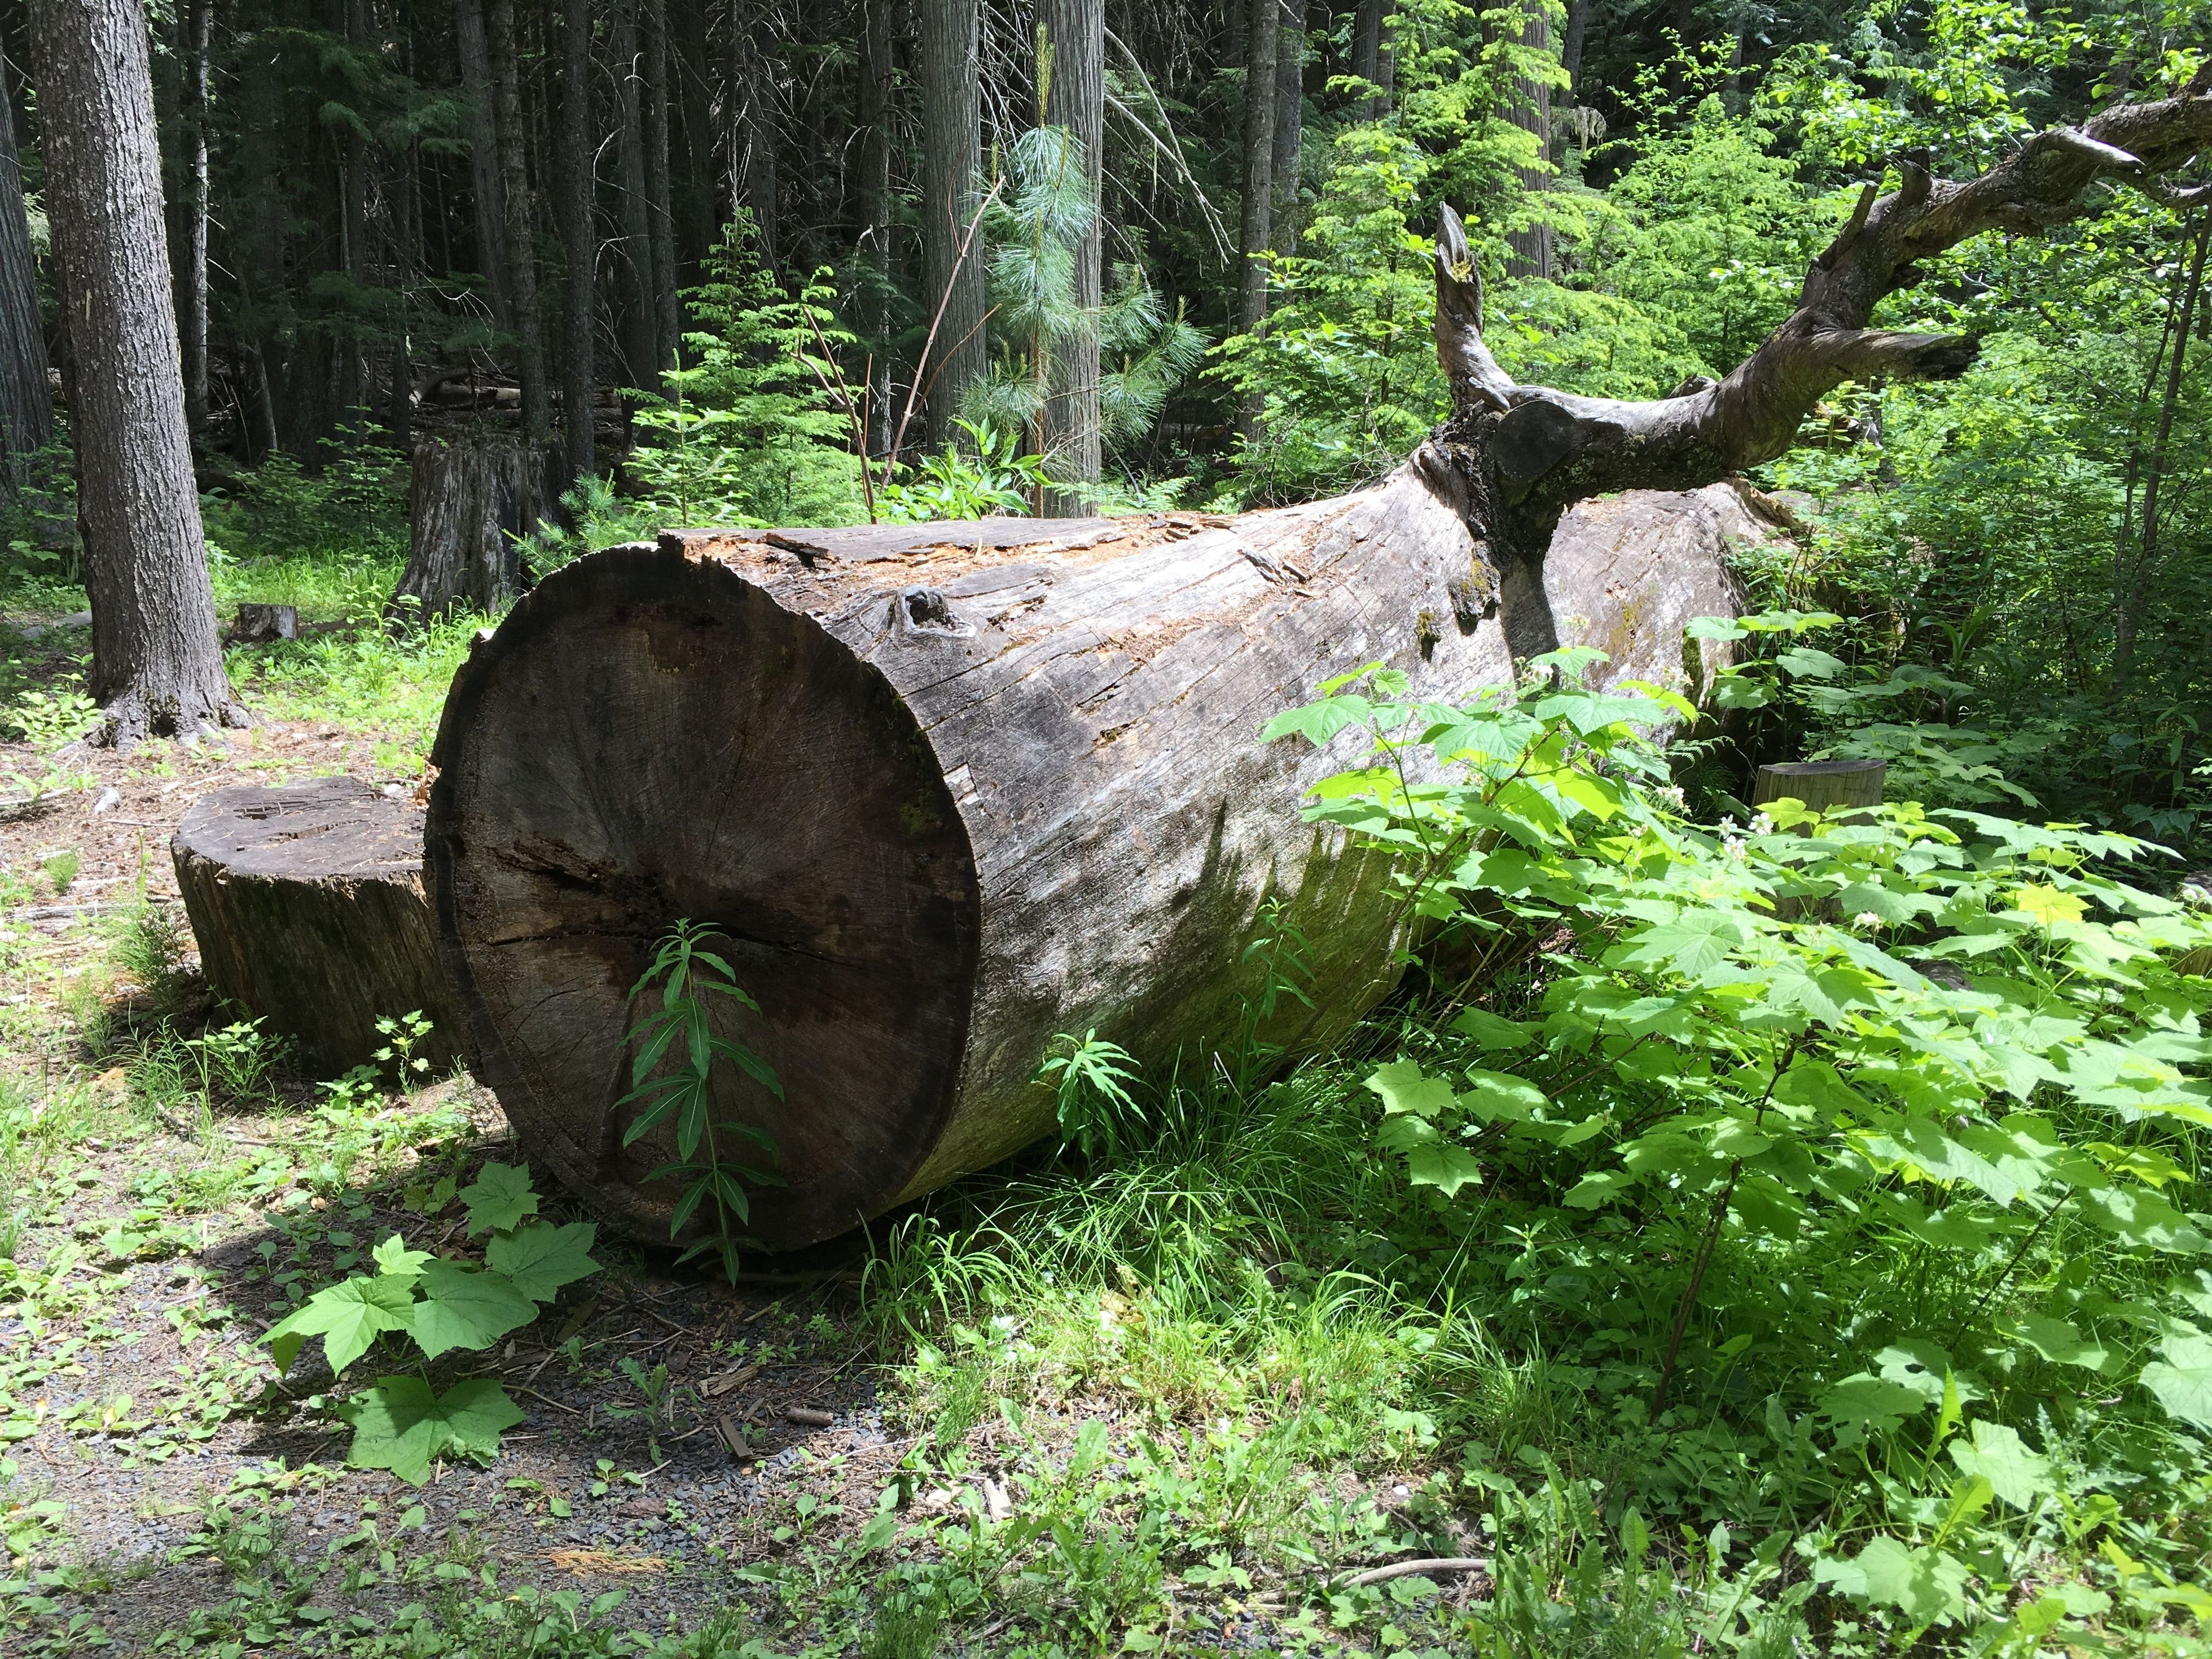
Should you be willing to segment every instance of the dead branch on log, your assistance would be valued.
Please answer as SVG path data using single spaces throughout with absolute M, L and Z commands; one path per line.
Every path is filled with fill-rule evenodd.
M 1893 331 L 1869 326 L 1881 300 L 1917 282 L 1926 261 L 1988 230 L 2034 236 L 2092 210 L 2091 185 L 2121 180 L 2178 208 L 2199 201 L 2207 187 L 2173 191 L 2159 181 L 2212 143 L 2212 95 L 2202 74 L 2176 96 L 2112 107 L 2081 125 L 2039 131 L 1987 173 L 1961 182 L 1933 178 L 1921 155 L 1899 159 L 1899 187 L 1886 194 L 1868 184 L 1839 234 L 1807 271 L 1796 310 L 1719 384 L 1686 382 L 1668 398 L 1648 401 L 1598 399 L 1512 382 L 1483 343 L 1481 283 L 1457 214 L 1444 209 L 1436 252 L 1436 343 L 1456 410 L 1414 459 L 1419 470 L 1461 511 L 1500 571 L 1516 657 L 1554 647 L 1559 636 L 1541 599 L 1540 563 L 1562 513 L 1577 501 L 1626 489 L 1695 489 L 1786 453 L 1817 401 L 1841 382 L 1957 377 L 1975 362 L 1979 343 L 1973 337 Z

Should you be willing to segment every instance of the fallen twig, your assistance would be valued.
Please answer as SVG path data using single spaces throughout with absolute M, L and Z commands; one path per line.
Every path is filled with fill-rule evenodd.
M 1363 1587 L 1401 1577 L 1422 1574 L 1486 1571 L 1491 1565 L 1487 1558 L 1427 1558 L 1389 1565 L 1359 1572 L 1344 1581 L 1346 1588 Z

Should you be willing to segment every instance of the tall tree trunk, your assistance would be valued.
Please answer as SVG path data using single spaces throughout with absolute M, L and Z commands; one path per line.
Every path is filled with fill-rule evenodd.
M 1569 78 L 1570 85 L 1568 94 L 1571 104 L 1583 104 L 1580 69 L 1594 0 L 1571 0 L 1561 58 L 1562 65 Z
M 645 159 L 644 84 L 638 15 L 642 0 L 618 0 L 613 38 L 619 91 L 622 245 L 632 277 L 632 301 L 624 317 L 624 347 L 630 386 L 643 392 L 659 389 L 662 366 L 658 349 L 659 295 L 663 280 L 655 265 Z
M 580 478 L 596 471 L 594 410 L 597 381 L 595 345 L 597 244 L 593 161 L 597 128 L 593 120 L 592 53 L 592 0 L 566 0 L 564 16 L 564 118 L 562 125 L 562 233 L 568 269 L 563 399 L 568 471 Z
M 2212 213 L 2199 215 L 2195 223 L 2195 240 L 2171 331 L 2172 349 L 2154 437 L 2145 462 L 2143 496 L 2135 556 L 2116 588 L 2113 682 L 2116 690 L 2127 691 L 2133 679 L 2136 644 L 2157 560 L 2160 530 L 2160 500 L 2173 422 L 2184 383 L 2184 364 L 2202 295 L 2208 247 L 2212 247 Z
M 669 45 L 666 0 L 644 0 L 645 135 L 644 156 L 647 224 L 656 280 L 654 296 L 655 361 L 662 371 L 679 366 L 681 325 L 678 287 L 671 170 L 671 115 Z
M 1056 479 L 1073 484 L 1096 484 L 1103 465 L 1100 400 L 1100 343 L 1096 319 L 1102 301 L 1104 0 L 1040 0 L 1037 15 L 1041 39 L 1048 51 L 1042 114 L 1047 125 L 1064 128 L 1079 146 L 1091 216 L 1088 229 L 1074 247 L 1073 300 L 1085 315 L 1083 325 L 1054 355 L 1042 425 L 1045 449 Z M 1089 510 L 1084 490 L 1048 490 L 1046 509 L 1054 516 L 1073 516 Z
M 483 0 L 456 0 L 456 33 L 461 84 L 470 100 L 468 122 L 475 228 L 479 268 L 486 282 L 495 325 L 503 331 L 514 327 L 503 247 L 506 216 L 501 191 L 496 119 Z
M 1304 77 L 1307 48 L 1304 0 L 1284 0 L 1279 34 L 1275 123 L 1271 161 L 1271 233 L 1273 246 L 1280 252 L 1293 252 L 1297 246 L 1299 174 L 1303 138 Z
M 1388 22 L 1395 9 L 1393 0 L 1359 0 L 1354 17 L 1352 73 L 1377 88 L 1376 93 L 1364 101 L 1364 119 L 1379 121 L 1389 112 L 1395 81 L 1395 61 L 1389 40 Z
M 1535 165 L 1516 167 L 1523 194 L 1522 209 L 1541 215 L 1546 210 L 1540 198 L 1549 190 L 1551 179 L 1549 160 L 1552 135 L 1552 87 L 1547 81 L 1525 77 L 1516 82 L 1511 119 L 1536 140 Z M 1553 270 L 1553 231 L 1547 219 L 1540 217 L 1536 222 L 1507 234 L 1512 252 L 1508 264 L 1509 275 L 1550 278 Z M 1521 44 L 1528 51 L 1549 56 L 1553 44 L 1548 0 L 1526 0 Z
M 858 191 L 861 216 L 860 257 L 866 270 L 860 297 L 862 330 L 872 341 L 882 342 L 889 336 L 894 264 L 892 254 L 892 162 L 896 136 L 893 130 L 897 0 L 863 0 L 866 7 L 859 103 L 860 152 Z M 867 437 L 872 447 L 879 450 L 888 443 L 892 413 L 887 363 L 879 358 L 872 366 L 869 411 L 875 428 Z
M 928 361 L 915 370 L 925 386 L 932 435 L 939 443 L 953 441 L 963 392 L 988 370 L 985 273 L 979 246 L 963 249 L 979 198 L 981 109 L 980 22 L 977 0 L 920 0 L 921 70 L 924 134 L 924 307 L 937 319 Z
M 1243 193 L 1239 241 L 1239 286 L 1236 322 L 1241 332 L 1255 331 L 1264 319 L 1267 308 L 1267 270 L 1260 256 L 1272 250 L 1273 166 L 1279 74 L 1280 0 L 1249 0 L 1246 35 L 1245 107 L 1243 122 Z M 1248 398 L 1239 415 L 1240 428 L 1249 439 L 1257 435 L 1261 399 L 1255 395 Z
M 48 359 L 36 280 L 35 258 L 24 198 L 5 58 L 0 58 L 0 495 L 13 496 L 28 479 L 28 456 L 50 441 L 53 430 Z
M 183 14 L 183 143 L 185 182 L 184 270 L 179 275 L 179 310 L 183 378 L 188 428 L 196 437 L 205 433 L 209 407 L 208 238 L 210 223 L 208 118 L 213 0 L 187 0 Z
M 730 52 L 729 100 L 730 197 L 733 210 L 744 209 L 753 221 L 762 264 L 772 273 L 781 269 L 778 146 L 783 124 L 775 107 L 774 64 L 777 53 L 771 14 L 757 0 L 731 0 L 728 19 Z
M 523 115 L 520 63 L 516 48 L 514 0 L 491 0 L 489 15 L 489 40 L 495 88 L 501 195 L 505 210 L 505 243 L 518 348 L 522 422 L 526 447 L 533 456 L 542 450 L 550 435 L 550 422 Z M 539 503 L 526 501 L 523 522 L 530 526 Z
M 397 294 L 396 323 L 388 365 L 386 425 L 395 446 L 404 451 L 411 447 L 413 406 L 410 328 L 416 288 L 423 264 L 419 149 L 410 141 L 398 152 L 392 171 L 394 230 L 391 279 Z
M 368 221 L 370 146 L 359 125 L 347 124 L 342 137 L 342 248 L 343 269 L 357 307 L 369 284 Z M 368 366 L 360 313 L 356 314 L 342 343 L 340 379 L 343 422 L 349 426 L 357 423 L 365 412 L 368 401 Z M 369 40 L 368 0 L 346 0 L 345 19 L 348 44 L 357 52 L 366 52 Z
M 175 311 L 171 302 L 146 15 L 140 0 L 42 0 L 30 10 L 30 40 L 40 89 L 46 199 L 72 350 L 71 430 L 78 457 L 79 512 L 94 639 L 90 691 L 106 708 L 106 738 L 117 743 L 248 721 L 224 674 L 185 422 Z

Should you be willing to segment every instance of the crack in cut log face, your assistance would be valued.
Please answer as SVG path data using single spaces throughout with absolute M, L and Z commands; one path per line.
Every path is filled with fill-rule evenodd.
M 1312 943 L 1316 1018 L 1288 997 L 1262 1041 L 1328 1041 L 1395 983 L 1404 919 L 1383 860 L 1299 818 L 1304 793 L 1362 757 L 1357 732 L 1327 747 L 1258 742 L 1260 727 L 1328 677 L 1376 662 L 1407 673 L 1412 697 L 1459 702 L 1514 676 L 1489 569 L 1461 514 L 1411 466 L 1369 492 L 1214 524 L 1159 515 L 1075 526 L 1048 521 L 773 532 L 686 532 L 593 555 L 550 576 L 520 604 L 458 674 L 439 738 L 426 843 L 430 890 L 471 1054 L 528 1143 L 612 1222 L 658 1243 L 680 1189 L 647 1176 L 675 1155 L 665 1139 L 621 1146 L 633 986 L 655 941 L 678 916 L 713 925 L 761 1012 L 727 1028 L 776 1067 L 785 1100 L 731 1078 L 717 1115 L 769 1131 L 788 1185 L 754 1195 L 752 1231 L 770 1249 L 810 1244 L 1011 1153 L 1053 1128 L 1053 1095 L 1032 1079 L 1054 1036 L 1095 1029 L 1158 1069 L 1234 1042 L 1261 986 L 1243 955 L 1262 902 L 1277 895 Z M 1570 515 L 1546 570 L 1548 602 L 1620 647 L 1615 673 L 1659 678 L 1677 666 L 1685 615 L 1729 606 L 1721 530 L 1758 531 L 1732 490 L 1699 497 L 1633 495 Z

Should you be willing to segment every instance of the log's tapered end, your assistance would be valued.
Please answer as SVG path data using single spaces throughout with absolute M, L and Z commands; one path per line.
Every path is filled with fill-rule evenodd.
M 785 1091 L 781 1101 L 725 1062 L 715 1072 L 714 1121 L 759 1126 L 775 1139 L 781 1184 L 754 1188 L 746 1232 L 768 1249 L 793 1249 L 843 1232 L 895 1199 L 943 1132 L 966 1042 L 977 958 L 981 901 L 969 839 L 924 733 L 882 675 L 823 629 L 720 563 L 639 545 L 599 554 L 556 574 L 523 600 L 456 676 L 438 740 L 425 857 L 430 894 L 471 1058 L 530 1146 L 607 1219 L 639 1238 L 664 1239 L 686 1181 L 653 1174 L 678 1158 L 670 1123 L 625 1147 L 635 1025 L 659 1005 L 659 991 L 630 995 L 658 941 L 680 916 L 705 923 L 760 1012 L 717 1006 L 716 1031 L 766 1058 Z M 726 1132 L 718 1143 L 732 1160 L 757 1160 L 752 1144 Z

